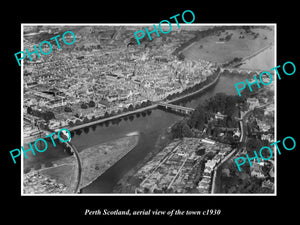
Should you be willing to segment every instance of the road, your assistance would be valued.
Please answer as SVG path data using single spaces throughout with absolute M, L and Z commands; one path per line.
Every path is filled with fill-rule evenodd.
M 76 147 L 71 143 L 67 142 L 66 141 L 66 145 L 70 147 L 73 151 L 75 155 L 75 157 L 77 161 L 78 169 L 76 181 L 76 185 L 74 189 L 74 193 L 78 193 L 79 192 L 79 188 L 81 180 L 82 168 L 82 166 L 79 154 Z
M 248 111 L 242 116 L 241 121 L 241 137 L 240 141 L 241 143 L 245 143 L 247 138 L 248 132 L 246 128 L 247 127 L 246 125 L 246 121 L 249 117 L 254 111 L 255 110 L 250 110 Z M 268 103 L 266 104 L 255 108 L 262 108 L 271 104 L 273 103 Z
M 78 150 L 77 149 L 69 140 L 68 142 L 64 142 L 67 146 L 71 148 L 71 149 L 74 154 L 77 161 L 78 171 L 77 170 L 76 184 L 74 189 L 74 193 L 78 193 L 79 192 L 79 188 L 81 180 L 82 168 L 82 166 Z M 60 134 L 63 138 L 64 140 L 69 139 L 63 133 L 62 131 Z M 57 133 L 53 130 L 49 129 L 48 130 L 44 130 L 44 131 L 53 133 Z
M 273 43 L 270 44 L 260 49 L 248 56 L 242 59 L 243 60 L 239 63 L 243 63 L 248 60 L 259 54 L 267 49 L 271 47 L 273 47 Z
M 255 110 L 249 110 L 243 115 L 240 121 L 241 125 L 241 134 L 240 143 L 245 143 L 247 140 L 248 133 L 246 123 L 246 121 L 249 117 L 254 111 Z M 228 155 L 222 161 L 214 170 L 214 173 L 212 181 L 212 186 L 211 193 L 216 193 L 216 186 L 217 171 L 220 166 L 231 157 L 232 157 L 235 152 L 236 154 L 237 149 L 235 150 L 234 150 Z M 261 108 L 271 104 L 272 103 L 270 103 L 266 104 L 255 108 Z

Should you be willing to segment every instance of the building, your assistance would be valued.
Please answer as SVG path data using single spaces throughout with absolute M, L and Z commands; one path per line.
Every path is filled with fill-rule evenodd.
M 215 160 L 216 164 L 218 164 L 221 160 L 222 156 L 218 154 L 212 159 Z
M 212 145 L 215 144 L 215 141 L 205 138 L 205 139 L 200 140 L 205 143 L 212 144 Z
M 268 135 L 262 134 L 261 139 L 262 140 L 267 140 L 271 143 L 274 142 L 273 137 L 273 135 L 271 134 L 266 134 Z
M 62 98 L 61 100 L 54 100 L 47 103 L 47 107 L 51 109 L 58 107 L 67 105 L 67 103 L 65 100 L 64 102 Z
M 224 115 L 219 112 L 218 111 L 215 115 L 215 119 L 222 119 L 222 120 L 228 116 L 226 115 Z
M 60 121 L 56 120 L 53 120 L 53 119 L 49 121 L 49 125 L 48 125 L 50 129 L 54 130 L 55 129 L 60 127 Z
M 213 170 L 217 162 L 213 159 L 212 160 L 208 160 L 205 164 L 205 167 L 210 170 Z
M 205 177 L 198 183 L 197 189 L 198 189 L 200 193 L 208 193 L 209 191 L 211 180 L 211 178 Z
M 253 170 L 252 169 L 251 174 L 252 177 L 263 178 L 265 177 L 264 174 L 259 171 L 255 170 Z
M 222 156 L 222 159 L 228 152 L 228 151 L 224 149 L 221 149 L 218 154 L 221 156 Z
M 268 188 L 269 189 L 274 190 L 274 183 L 269 180 L 264 180 L 262 183 L 262 187 Z
M 260 106 L 259 105 L 259 102 L 257 98 L 249 98 L 248 97 L 247 102 L 249 105 L 249 109 L 252 110 L 256 107 Z
M 240 137 L 241 133 L 239 129 L 235 129 L 233 136 Z
M 270 77 L 265 75 L 266 76 L 262 76 L 262 81 L 267 84 L 271 82 L 272 82 Z M 272 77 L 272 79 L 273 79 L 273 78 Z
M 251 175 L 252 176 L 259 178 L 265 178 L 265 176 L 262 171 L 261 168 L 264 165 L 257 163 L 255 160 L 253 163 L 253 167 L 250 167 Z

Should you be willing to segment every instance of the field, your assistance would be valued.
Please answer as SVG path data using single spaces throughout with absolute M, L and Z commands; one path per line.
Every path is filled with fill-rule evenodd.
M 274 48 L 273 46 L 269 48 L 246 61 L 239 67 L 241 68 L 250 69 L 254 69 L 269 70 L 277 65 L 274 64 L 274 56 L 275 56 L 274 52 Z
M 246 57 L 254 53 L 260 49 L 270 45 L 274 44 L 274 30 L 267 29 L 263 28 L 252 28 L 250 32 L 246 32 L 242 27 L 241 29 L 220 31 L 219 33 L 205 37 L 191 45 L 182 52 L 184 56 L 188 59 L 196 60 L 201 59 L 213 62 L 220 63 L 224 63 L 229 61 L 235 58 L 235 57 L 242 58 Z M 231 36 L 227 39 L 226 41 L 226 36 Z
M 125 137 L 105 143 L 91 147 L 80 152 L 80 156 L 82 164 L 82 173 L 81 178 L 80 189 L 86 186 L 96 179 L 101 175 L 109 168 L 114 164 L 135 147 L 139 139 L 139 135 L 129 136 Z

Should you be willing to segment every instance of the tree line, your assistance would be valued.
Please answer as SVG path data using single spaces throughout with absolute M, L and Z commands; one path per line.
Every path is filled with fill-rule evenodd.
M 149 106 L 152 104 L 150 100 L 148 100 L 143 102 L 140 104 L 136 104 L 134 107 L 131 103 L 128 107 L 124 107 L 122 110 L 120 109 L 117 111 L 111 110 L 113 111 L 109 112 L 106 111 L 104 115 L 98 117 L 92 116 L 91 120 L 86 117 L 86 116 L 81 118 L 78 114 L 77 112 L 74 116 L 78 118 L 75 122 L 69 121 L 69 125 L 71 126 L 84 124 L 85 123 L 94 121 L 111 117 L 123 113 L 132 111 Z
M 238 96 L 233 96 L 227 95 L 223 93 L 219 93 L 214 96 L 208 100 L 203 103 L 198 105 L 195 110 L 190 116 L 183 119 L 174 124 L 171 129 L 172 136 L 173 138 L 194 137 L 200 132 L 201 133 L 207 127 L 208 133 L 214 137 L 217 137 L 220 132 L 224 130 L 224 127 L 229 129 L 237 127 L 237 122 L 235 119 L 236 110 L 238 109 L 237 105 L 244 103 L 244 100 Z M 212 120 L 217 112 L 219 112 L 225 116 L 223 120 Z M 228 136 L 227 140 L 232 143 L 236 141 L 229 137 Z M 219 129 L 222 128 L 222 130 Z
M 35 110 L 30 107 L 27 108 L 27 113 L 34 116 L 44 119 L 46 121 L 48 121 L 52 119 L 55 119 L 55 116 L 53 112 L 49 111 L 45 111 L 45 112 L 43 111 Z

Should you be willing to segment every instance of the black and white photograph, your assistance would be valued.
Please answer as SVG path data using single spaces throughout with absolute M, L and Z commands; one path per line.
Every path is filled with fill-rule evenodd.
M 17 56 L 27 55 L 21 61 L 23 68 L 23 149 L 28 150 L 23 157 L 23 194 L 190 194 L 195 195 L 234 194 L 274 194 L 276 189 L 276 152 L 264 150 L 261 154 L 266 160 L 258 158 L 242 163 L 246 156 L 255 157 L 253 151 L 269 145 L 275 141 L 275 91 L 276 74 L 271 69 L 276 66 L 276 24 L 246 24 L 242 25 L 228 24 L 182 24 L 178 27 L 175 23 L 164 26 L 127 24 L 71 25 L 58 25 L 23 24 L 23 47 L 25 54 L 21 53 Z M 59 129 L 67 129 L 71 137 L 63 143 L 58 136 Z M 135 36 L 135 32 L 150 36 Z M 33 46 L 39 46 L 36 53 Z
M 263 6 L 262 2 L 196 2 L 193 7 L 183 2 L 162 3 L 146 2 L 126 2 L 110 4 L 84 2 L 42 3 L 26 2 L 26 6 L 7 7 L 2 15 L 3 61 L 1 112 L 3 135 L 2 159 L 3 215 L 12 222 L 21 217 L 21 223 L 39 224 L 44 222 L 55 223 L 136 224 L 133 222 L 159 224 L 209 224 L 254 222 L 258 224 L 269 224 L 280 219 L 291 221 L 297 218 L 297 208 L 292 203 L 297 200 L 297 169 L 298 162 L 297 141 L 298 125 L 297 94 L 298 38 L 296 24 L 297 19 L 296 6 L 287 2 Z

